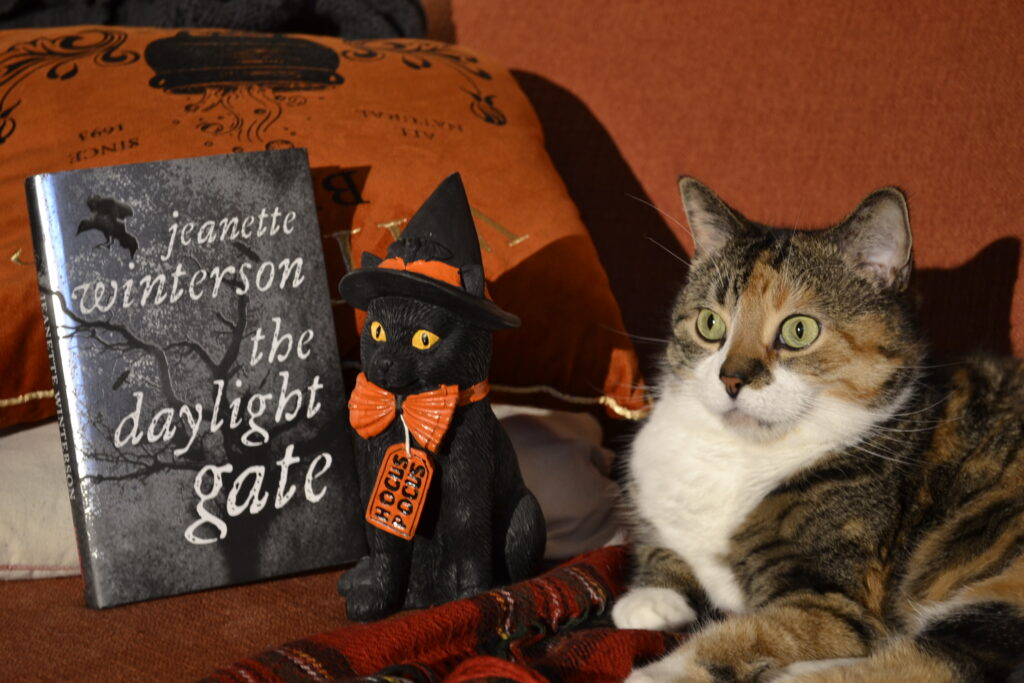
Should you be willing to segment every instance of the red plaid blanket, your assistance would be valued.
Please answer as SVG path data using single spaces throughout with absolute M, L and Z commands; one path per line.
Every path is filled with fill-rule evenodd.
M 443 681 L 455 683 L 485 679 L 537 683 L 545 681 L 621 681 L 633 667 L 662 654 L 680 641 L 681 635 L 639 630 L 616 630 L 608 615 L 615 598 L 624 590 L 626 559 L 623 547 L 616 546 L 589 552 L 534 579 L 434 608 L 398 615 L 376 623 L 351 625 L 280 646 L 216 672 L 205 681 L 223 683 L 264 683 L 350 680 L 370 676 L 427 683 Z

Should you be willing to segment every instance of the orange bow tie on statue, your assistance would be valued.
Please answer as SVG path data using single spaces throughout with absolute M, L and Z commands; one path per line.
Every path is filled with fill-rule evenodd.
M 410 433 L 421 446 L 435 453 L 447 430 L 456 407 L 479 401 L 488 395 L 489 383 L 485 380 L 460 391 L 457 385 L 443 385 L 434 390 L 410 395 L 404 398 L 401 408 L 404 422 Z M 397 400 L 395 395 L 369 381 L 363 373 L 359 373 L 349 401 L 350 424 L 362 438 L 369 439 L 385 431 L 397 415 Z

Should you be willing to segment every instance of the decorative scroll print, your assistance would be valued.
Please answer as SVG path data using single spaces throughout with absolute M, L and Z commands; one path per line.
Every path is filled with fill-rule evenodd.
M 380 39 L 350 41 L 354 48 L 340 52 L 343 58 L 352 61 L 371 61 L 384 59 L 387 54 L 400 55 L 403 63 L 412 70 L 430 69 L 435 63 L 445 65 L 461 75 L 467 83 L 461 88 L 471 98 L 470 109 L 475 116 L 490 124 L 501 126 L 507 123 L 506 115 L 494 104 L 495 95 L 485 93 L 478 81 L 492 81 L 492 75 L 480 67 L 477 58 L 449 44 L 426 40 L 403 40 Z
M 14 98 L 13 93 L 17 86 L 35 72 L 46 68 L 46 78 L 61 81 L 73 78 L 78 72 L 78 60 L 91 57 L 98 66 L 121 66 L 135 63 L 140 57 L 138 53 L 120 49 L 128 36 L 122 31 L 102 29 L 87 29 L 79 33 L 52 38 L 38 38 L 28 42 L 13 45 L 0 54 L 0 146 L 16 131 L 17 124 L 13 114 L 22 101 Z
M 257 83 L 250 83 L 229 87 L 209 87 L 193 102 L 185 106 L 185 112 L 195 112 L 200 114 L 196 126 L 199 130 L 212 135 L 229 135 L 241 142 L 261 142 L 282 114 L 285 106 L 298 106 L 306 103 L 305 98 L 297 95 L 285 96 L 276 94 L 271 86 Z M 292 147 L 290 143 L 282 140 L 268 145 L 268 149 Z

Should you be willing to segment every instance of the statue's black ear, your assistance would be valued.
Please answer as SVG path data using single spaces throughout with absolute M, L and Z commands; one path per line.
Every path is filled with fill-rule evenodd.
M 377 267 L 381 263 L 382 259 L 371 252 L 363 252 L 361 259 L 361 267 L 365 268 L 370 267 Z
M 482 264 L 466 264 L 461 267 L 460 271 L 464 288 L 467 292 L 476 296 L 484 296 L 484 273 Z
M 883 287 L 902 290 L 907 286 L 912 266 L 912 241 L 907 204 L 904 194 L 898 188 L 888 187 L 876 191 L 863 200 L 850 216 L 829 231 L 830 236 L 836 241 L 848 262 L 863 276 Z
M 705 185 L 690 176 L 679 177 L 678 185 L 682 202 L 692 233 L 696 255 L 707 255 L 716 251 L 733 239 L 739 236 L 744 230 L 744 225 L 738 214 Z

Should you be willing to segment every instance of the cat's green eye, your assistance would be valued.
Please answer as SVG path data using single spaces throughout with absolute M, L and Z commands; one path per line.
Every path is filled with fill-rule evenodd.
M 421 350 L 426 350 L 431 348 L 440 340 L 439 336 L 425 329 L 421 329 L 414 333 L 411 343 L 414 348 Z
M 815 319 L 804 315 L 795 315 L 786 319 L 782 324 L 779 331 L 778 342 L 789 349 L 797 350 L 807 347 L 820 336 L 820 325 Z
M 704 339 L 710 342 L 716 342 L 721 340 L 725 337 L 726 331 L 725 321 L 720 316 L 710 309 L 704 308 L 699 311 L 696 323 L 696 328 L 699 335 Z
M 370 331 L 372 339 L 377 342 L 384 342 L 387 340 L 387 336 L 382 324 L 378 321 L 372 321 Z

